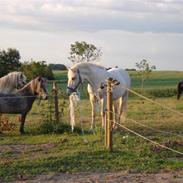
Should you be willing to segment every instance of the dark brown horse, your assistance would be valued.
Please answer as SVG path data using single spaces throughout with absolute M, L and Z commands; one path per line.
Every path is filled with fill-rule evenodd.
M 183 90 L 183 81 L 181 81 L 178 83 L 177 90 L 177 100 L 179 100 L 181 96 L 181 94 Z
M 32 107 L 32 105 L 36 98 L 38 96 L 42 97 L 44 100 L 47 99 L 48 95 L 46 87 L 46 81 L 45 79 L 41 77 L 36 77 L 38 78 L 34 79 L 27 84 L 21 89 L 20 88 L 16 94 L 4 94 L 0 93 L 0 113 L 9 114 L 21 114 L 20 123 L 21 121 L 20 128 L 20 133 L 23 134 L 24 132 L 24 125 L 26 117 L 26 116 L 31 109 Z

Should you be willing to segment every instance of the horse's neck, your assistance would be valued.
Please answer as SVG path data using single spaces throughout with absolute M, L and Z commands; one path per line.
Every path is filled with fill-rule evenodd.
M 29 96 L 33 96 L 34 94 L 34 92 L 31 86 L 31 82 L 30 82 L 27 84 L 22 88 L 18 90 L 19 93 L 25 95 Z
M 83 77 L 83 79 L 87 80 L 91 87 L 93 91 L 93 92 L 97 93 L 97 91 L 103 81 L 104 83 L 105 81 L 108 77 L 109 75 L 107 71 L 106 70 L 99 67 L 95 66 L 92 65 L 92 66 L 81 69 L 80 71 Z

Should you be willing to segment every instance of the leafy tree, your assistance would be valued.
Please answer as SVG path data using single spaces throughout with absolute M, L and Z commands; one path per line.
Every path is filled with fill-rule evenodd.
M 1 77 L 7 74 L 8 73 L 19 69 L 21 65 L 20 60 L 20 55 L 18 50 L 12 48 L 8 48 L 6 52 L 6 50 L 1 50 L 0 53 L 0 77 Z
M 45 78 L 52 80 L 50 79 L 54 79 L 54 77 L 51 67 L 47 66 L 45 61 L 35 61 L 31 60 L 31 62 L 24 62 L 21 67 L 21 71 L 27 76 L 28 80 L 30 80 L 38 76 L 47 77 Z
M 70 59 L 72 63 L 86 62 L 90 62 L 95 61 L 99 58 L 100 58 L 102 54 L 101 50 L 94 45 L 93 44 L 89 44 L 83 41 L 81 42 L 76 41 L 74 44 L 71 44 L 70 53 L 69 61 Z
M 145 88 L 144 87 L 144 82 L 148 79 L 149 79 L 151 72 L 156 69 L 156 66 L 154 65 L 151 66 L 149 62 L 145 59 L 144 59 L 138 63 L 136 63 L 136 67 L 138 68 L 139 73 L 141 77 L 141 89 Z

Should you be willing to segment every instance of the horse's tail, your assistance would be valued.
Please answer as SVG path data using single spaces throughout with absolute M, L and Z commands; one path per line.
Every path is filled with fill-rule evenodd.
M 182 81 L 178 83 L 177 88 L 177 100 L 179 100 L 181 96 L 181 94 L 183 90 L 183 81 Z

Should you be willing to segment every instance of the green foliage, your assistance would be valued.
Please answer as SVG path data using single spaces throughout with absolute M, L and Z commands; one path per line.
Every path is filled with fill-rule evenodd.
M 153 66 L 150 65 L 147 60 L 143 59 L 143 60 L 139 62 L 141 63 L 136 63 L 136 67 L 139 69 L 139 73 L 141 77 L 141 86 L 142 90 L 144 86 L 144 81 L 148 79 L 150 77 L 150 73 L 157 68 L 153 65 Z
M 67 70 L 67 67 L 63 64 L 49 64 L 49 67 L 53 70 Z
M 132 88 L 132 90 L 136 91 L 138 93 L 148 97 L 161 98 L 165 98 L 172 97 L 177 95 L 177 92 L 176 88 L 167 88 L 157 89 L 159 88 L 151 89 L 153 88 L 143 90 L 135 88 Z M 137 96 L 131 93 L 130 94 L 129 93 L 130 97 L 134 97 L 137 98 Z
M 176 95 L 177 95 L 177 90 L 174 88 L 169 88 L 165 89 L 155 89 L 147 90 L 147 93 L 151 96 L 158 98 L 161 98 L 172 97 Z
M 42 62 L 36 61 L 31 60 L 31 62 L 24 62 L 21 66 L 21 71 L 27 76 L 28 80 L 30 80 L 38 76 L 46 77 L 46 78 L 50 80 L 55 78 L 54 77 L 54 76 L 51 68 L 47 65 L 46 65 L 45 61 L 40 61 Z
M 70 59 L 72 63 L 85 62 L 90 62 L 95 61 L 99 58 L 100 58 L 102 54 L 101 50 L 94 45 L 92 44 L 86 43 L 85 41 L 79 42 L 77 41 L 73 44 L 71 44 L 70 53 L 69 61 Z
M 1 50 L 0 53 L 0 77 L 1 77 L 9 73 L 10 72 L 15 71 L 19 69 L 21 65 L 20 60 L 20 55 L 18 50 L 12 48 L 8 48 L 6 52 L 6 50 Z
M 71 133 L 71 126 L 68 124 L 62 122 L 50 121 L 46 121 L 48 120 L 44 121 L 40 124 L 40 125 L 36 131 L 38 132 L 36 133 L 45 134 L 50 134 L 54 133 L 56 134 Z M 77 126 L 74 130 L 74 133 L 81 134 L 82 134 L 82 129 L 78 127 Z

